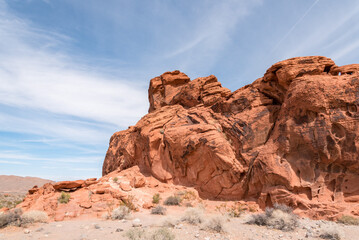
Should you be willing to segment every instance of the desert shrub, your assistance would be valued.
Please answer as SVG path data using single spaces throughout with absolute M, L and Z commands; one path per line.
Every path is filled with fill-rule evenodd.
M 134 196 L 132 195 L 130 195 L 126 198 L 128 199 L 123 199 L 120 201 L 120 205 L 123 206 L 125 206 L 131 210 L 135 211 L 137 209 L 134 203 Z
M 166 208 L 160 205 L 157 206 L 151 209 L 151 214 L 160 215 L 165 215 L 166 213 L 167 208 L 166 210 Z
M 118 181 L 118 177 L 114 177 L 113 180 L 113 182 L 117 183 Z
M 58 197 L 58 202 L 62 204 L 67 204 L 69 201 L 71 197 L 69 193 L 61 192 L 61 194 L 59 198 Z
M 5 213 L 1 213 L 0 216 L 0 228 L 2 228 L 8 226 L 21 226 L 21 218 L 22 210 L 20 209 L 16 209 L 9 211 Z
M 179 221 L 173 218 L 167 218 L 162 222 L 162 226 L 165 227 L 174 228 L 179 222 Z
M 180 205 L 181 200 L 179 196 L 170 196 L 164 201 L 164 205 Z
M 186 191 L 177 192 L 176 196 L 179 196 L 181 200 L 182 202 L 182 200 L 186 200 L 191 201 L 196 199 L 197 197 L 194 191 L 190 191 L 186 190 Z
M 245 211 L 243 206 L 242 204 L 238 204 L 230 206 L 229 207 L 225 204 L 221 204 L 221 205 L 216 207 L 216 210 L 223 214 L 229 217 L 237 218 L 241 216 L 244 211 Z
M 291 208 L 287 207 L 283 207 L 283 205 L 275 205 L 274 208 L 266 208 L 265 213 L 256 214 L 251 216 L 251 217 L 247 223 L 250 224 L 254 224 L 268 227 L 278 229 L 284 231 L 290 231 L 295 229 L 298 225 L 298 219 L 296 215 L 292 212 Z
M 275 203 L 273 209 L 279 210 L 283 212 L 291 214 L 292 212 L 293 214 L 293 210 L 292 208 L 288 206 L 283 204 L 279 204 Z
M 338 222 L 346 225 L 359 225 L 359 219 L 349 215 L 344 215 L 338 219 Z
M 157 193 L 153 195 L 153 198 L 152 203 L 157 204 L 159 203 L 161 198 L 160 199 L 160 195 L 161 194 Z
M 329 229 L 329 227 L 322 229 L 320 234 L 319 237 L 323 239 L 335 240 L 339 240 L 342 239 L 341 233 L 335 228 L 333 226 L 331 227 Z
M 180 219 L 183 221 L 193 225 L 197 225 L 201 223 L 203 223 L 203 211 L 201 209 L 195 208 L 187 208 L 185 212 L 183 217 Z
M 131 211 L 130 210 L 127 206 L 121 206 L 117 208 L 112 211 L 111 218 L 114 220 L 120 220 L 124 219 L 129 216 Z
M 204 227 L 205 229 L 217 232 L 224 232 L 223 222 L 224 222 L 222 218 L 218 217 L 214 217 L 212 218 L 207 222 L 206 223 Z
M 129 230 L 125 233 L 125 235 L 126 237 L 131 240 L 142 240 L 146 239 L 145 236 L 146 235 L 144 230 L 140 228 L 133 228 Z
M 44 223 L 48 221 L 48 216 L 46 212 L 33 210 L 34 211 L 29 211 L 24 213 L 21 217 L 21 223 L 24 224 L 29 224 L 39 222 Z
M 159 229 L 158 229 L 151 234 L 150 240 L 174 240 L 175 238 L 174 234 L 168 229 L 166 228 L 161 228 Z

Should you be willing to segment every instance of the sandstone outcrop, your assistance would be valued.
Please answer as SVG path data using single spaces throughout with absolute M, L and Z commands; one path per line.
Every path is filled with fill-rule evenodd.
M 297 211 L 314 218 L 335 218 L 342 213 L 359 215 L 359 127 L 358 123 L 359 87 L 359 65 L 355 64 L 339 67 L 329 58 L 317 56 L 292 58 L 275 64 L 269 68 L 262 78 L 233 92 L 221 86 L 216 77 L 211 76 L 190 80 L 187 75 L 178 71 L 167 72 L 151 80 L 149 90 L 149 112 L 134 126 L 116 133 L 112 136 L 103 166 L 103 175 L 137 166 L 143 174 L 153 176 L 162 182 L 182 185 L 196 188 L 202 198 L 225 200 L 250 200 L 258 202 L 263 208 L 280 202 L 292 206 Z

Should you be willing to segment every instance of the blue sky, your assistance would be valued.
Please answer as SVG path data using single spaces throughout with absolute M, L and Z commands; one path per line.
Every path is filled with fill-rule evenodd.
M 296 56 L 319 55 L 330 57 L 339 65 L 359 63 L 359 5 L 358 1 L 314 0 L 286 0 L 188 1 L 154 0 L 149 1 L 93 0 L 0 0 L 0 174 L 11 174 L 23 176 L 35 176 L 57 180 L 99 177 L 110 137 L 115 132 L 135 124 L 148 110 L 147 91 L 150 79 L 167 71 L 178 69 L 189 75 L 192 79 L 213 74 L 232 91 L 252 82 L 263 74 L 275 62 Z

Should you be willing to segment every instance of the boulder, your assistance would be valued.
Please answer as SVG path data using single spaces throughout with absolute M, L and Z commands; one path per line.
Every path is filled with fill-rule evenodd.
M 356 212 L 355 204 L 359 203 L 359 189 L 356 184 L 359 179 L 359 99 L 359 64 L 338 67 L 331 59 L 319 56 L 293 58 L 279 62 L 270 67 L 263 76 L 252 83 L 233 92 L 223 87 L 213 75 L 207 77 L 190 80 L 187 75 L 179 71 L 167 72 L 151 80 L 149 88 L 150 111 L 133 127 L 113 134 L 103 165 L 103 175 L 137 166 L 144 172 L 163 182 L 195 187 L 202 198 L 222 200 L 254 200 L 263 208 L 278 203 L 286 204 L 311 217 L 321 218 L 321 213 L 326 212 L 334 218 L 341 212 Z

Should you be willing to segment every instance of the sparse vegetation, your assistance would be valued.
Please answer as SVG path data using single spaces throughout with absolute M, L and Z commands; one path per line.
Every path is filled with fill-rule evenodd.
M 71 197 L 69 193 L 61 192 L 61 194 L 59 198 L 58 197 L 58 202 L 62 204 L 67 204 L 69 201 Z
M 180 205 L 181 200 L 179 196 L 170 196 L 164 201 L 164 205 Z
M 183 221 L 193 225 L 197 225 L 203 223 L 203 211 L 201 209 L 195 208 L 189 208 L 185 211 L 184 216 L 180 219 Z
M 131 240 L 141 240 L 145 239 L 145 231 L 143 229 L 139 228 L 133 228 L 129 230 L 125 233 L 125 235 L 126 237 Z
M 24 197 L 24 195 L 18 194 L 0 194 L 0 209 L 4 207 L 11 209 L 16 207 L 17 205 L 23 201 Z
M 176 196 L 179 196 L 182 202 L 184 200 L 192 201 L 196 199 L 197 197 L 195 193 L 196 192 L 185 190 L 187 191 L 182 191 L 177 193 Z
M 22 210 L 20 209 L 14 209 L 10 211 L 5 213 L 1 213 L 0 216 L 0 228 L 2 228 L 8 226 L 21 226 L 21 218 Z
M 220 217 L 214 217 L 212 218 L 206 223 L 204 228 L 208 230 L 214 231 L 219 233 L 220 232 L 224 232 L 223 222 L 224 222 L 222 218 Z
M 165 215 L 167 210 L 166 208 L 160 205 L 157 206 L 151 209 L 151 214 L 160 215 Z
M 177 225 L 179 221 L 173 218 L 167 218 L 163 221 L 162 226 L 164 227 L 168 227 L 173 228 Z
M 127 218 L 130 214 L 131 211 L 130 210 L 127 206 L 121 206 L 117 208 L 112 211 L 111 218 L 114 220 L 121 220 Z
M 174 240 L 175 238 L 174 234 L 168 229 L 166 228 L 161 228 L 159 229 L 158 229 L 151 234 L 150 240 Z
M 243 212 L 245 211 L 243 205 L 241 204 L 237 204 L 229 206 L 229 207 L 225 204 L 221 204 L 221 205 L 216 207 L 216 210 L 224 215 L 228 216 L 229 217 L 240 217 Z
M 120 205 L 122 206 L 126 206 L 128 208 L 133 211 L 137 211 L 135 210 L 137 209 L 134 203 L 134 196 L 132 195 L 130 195 L 126 198 L 128 199 L 123 199 L 120 201 Z
M 157 193 L 153 195 L 152 202 L 154 204 L 158 204 L 159 203 L 161 198 L 160 199 L 160 195 L 161 194 Z
M 359 218 L 356 218 L 352 216 L 348 215 L 344 215 L 338 219 L 338 222 L 346 225 L 359 225 Z
M 334 240 L 341 240 L 342 238 L 341 234 L 340 233 L 336 228 L 332 227 L 323 229 L 320 234 L 319 237 L 323 239 Z
M 281 205 L 275 204 L 274 208 L 266 208 L 265 213 L 256 214 L 251 216 L 251 219 L 246 223 L 250 224 L 254 224 L 268 227 L 278 229 L 284 231 L 291 231 L 295 229 L 298 225 L 298 220 L 297 216 L 293 213 L 291 208 L 284 205 Z
M 118 177 L 114 177 L 113 180 L 113 182 L 117 183 L 118 181 Z
M 25 212 L 21 217 L 21 223 L 24 224 L 29 224 L 39 222 L 44 223 L 48 221 L 48 216 L 46 212 L 33 210 L 34 211 Z

